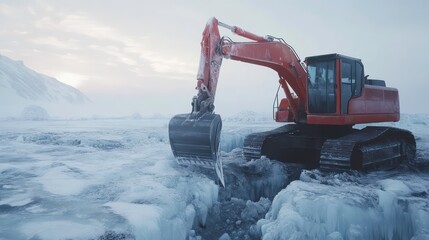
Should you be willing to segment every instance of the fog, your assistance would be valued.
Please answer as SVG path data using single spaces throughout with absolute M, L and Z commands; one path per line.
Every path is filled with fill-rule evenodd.
M 278 1 L 251 3 L 244 1 L 218 1 L 211 3 L 195 1 L 178 2 L 160 1 L 137 1 L 129 0 L 117 2 L 95 1 L 65 1 L 41 0 L 37 1 L 0 1 L 0 54 L 22 61 L 30 68 L 58 79 L 81 90 L 92 101 L 86 112 L 93 114 L 110 116 L 127 115 L 137 112 L 146 115 L 159 113 L 168 115 L 190 111 L 190 101 L 195 92 L 196 73 L 198 68 L 201 34 L 208 19 L 214 16 L 225 23 L 238 26 L 260 35 L 271 35 L 281 37 L 294 48 L 300 57 L 331 53 L 339 53 L 362 59 L 367 74 L 374 78 L 386 80 L 387 85 L 400 89 L 401 111 L 408 113 L 428 113 L 429 108 L 422 108 L 420 102 L 427 102 L 429 98 L 426 92 L 429 86 L 425 71 L 429 67 L 425 58 L 429 55 L 428 37 L 429 18 L 426 12 L 429 6 L 426 1 L 359 1 L 346 3 L 342 1 L 305 2 Z M 222 114 L 232 114 L 239 111 L 248 110 L 270 114 L 278 82 L 277 74 L 271 70 L 258 66 L 225 60 L 221 69 L 216 100 L 216 111 Z M 220 34 L 229 36 L 234 40 L 242 40 L 224 29 Z

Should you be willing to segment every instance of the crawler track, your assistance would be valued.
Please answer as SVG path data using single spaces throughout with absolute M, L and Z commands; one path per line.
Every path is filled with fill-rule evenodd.
M 412 133 L 406 130 L 387 127 L 367 127 L 361 130 L 337 139 L 329 139 L 325 142 L 321 151 L 320 162 L 320 169 L 329 171 L 354 169 L 358 170 L 387 169 L 396 167 L 401 161 L 414 158 L 416 148 L 416 144 Z
M 293 124 L 289 124 L 291 125 L 286 125 L 269 131 L 257 133 L 254 133 L 247 136 L 244 141 L 243 153 L 246 159 L 250 160 L 253 159 L 259 159 L 263 154 L 264 156 L 262 149 L 266 140 L 273 137 L 285 135 L 297 129 L 297 126 Z
M 402 160 L 414 158 L 416 146 L 414 137 L 410 131 L 388 127 L 367 127 L 361 130 L 353 129 L 350 127 L 326 126 L 313 126 L 293 124 L 289 124 L 273 130 L 259 133 L 255 133 L 247 136 L 244 142 L 243 152 L 246 159 L 257 159 L 263 156 L 284 162 L 300 163 L 309 168 L 319 168 L 325 171 L 345 171 L 353 169 L 360 170 L 381 169 L 392 168 L 398 165 Z

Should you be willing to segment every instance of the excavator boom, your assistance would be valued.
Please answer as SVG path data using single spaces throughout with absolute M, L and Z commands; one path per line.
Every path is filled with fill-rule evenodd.
M 221 63 L 223 58 L 245 62 L 270 68 L 277 72 L 279 76 L 279 81 L 288 99 L 292 99 L 292 91 L 297 96 L 297 100 L 289 102 L 291 106 L 294 116 L 296 122 L 303 119 L 299 116 L 304 116 L 305 107 L 307 99 L 306 85 L 307 81 L 307 73 L 304 65 L 292 47 L 286 43 L 283 39 L 270 36 L 262 37 L 235 26 L 230 26 L 217 20 L 216 18 L 212 18 L 208 22 L 204 30 L 201 45 L 201 51 L 200 64 L 197 79 L 197 88 L 199 96 L 196 106 L 201 106 L 200 101 L 206 101 L 213 105 L 214 101 Z M 224 27 L 230 30 L 235 34 L 253 41 L 245 42 L 233 42 L 229 37 L 220 37 L 218 26 Z M 206 91 L 208 96 L 206 97 L 201 97 Z M 210 111 L 215 107 L 211 106 Z

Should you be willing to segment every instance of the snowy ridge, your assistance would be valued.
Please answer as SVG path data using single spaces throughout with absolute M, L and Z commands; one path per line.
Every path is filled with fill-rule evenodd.
M 24 65 L 22 61 L 15 61 L 7 57 L 0 55 L 0 87 L 2 94 L 7 91 L 13 92 L 20 97 L 29 100 L 41 100 L 50 102 L 65 101 L 71 103 L 83 103 L 89 100 L 88 98 L 78 90 L 51 77 L 38 73 Z
M 36 106 L 43 109 L 50 115 L 54 116 L 58 115 L 63 116 L 78 116 L 79 112 L 83 111 L 82 108 L 89 100 L 84 94 L 77 89 L 61 82 L 54 78 L 38 73 L 27 67 L 20 61 L 15 61 L 7 57 L 0 55 L 0 100 L 1 104 L 0 113 L 0 118 L 9 117 L 19 118 L 25 108 L 29 106 Z

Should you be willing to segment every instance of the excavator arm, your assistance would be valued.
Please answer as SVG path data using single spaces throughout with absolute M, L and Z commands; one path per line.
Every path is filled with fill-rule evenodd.
M 267 67 L 272 69 L 278 73 L 279 77 L 279 81 L 286 95 L 296 123 L 303 119 L 307 98 L 306 88 L 307 76 L 305 68 L 292 47 L 285 43 L 282 39 L 269 36 L 262 37 L 246 31 L 238 27 L 228 25 L 218 21 L 216 18 L 211 18 L 208 22 L 203 33 L 203 38 L 201 44 L 201 54 L 199 71 L 197 77 L 197 83 L 198 95 L 195 99 L 196 111 L 212 112 L 214 108 L 214 100 L 220 67 L 222 62 L 222 58 L 226 58 L 234 60 Z M 234 33 L 245 38 L 252 40 L 252 42 L 234 42 L 227 37 L 220 37 L 218 26 L 224 27 L 230 30 Z M 293 100 L 292 91 L 296 94 L 298 100 Z M 205 106 L 209 106 L 206 110 Z

